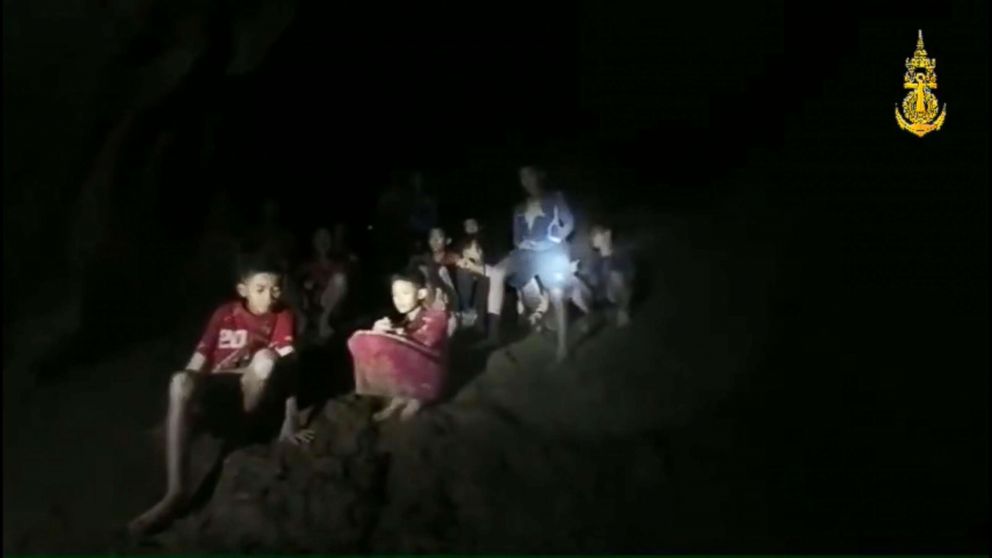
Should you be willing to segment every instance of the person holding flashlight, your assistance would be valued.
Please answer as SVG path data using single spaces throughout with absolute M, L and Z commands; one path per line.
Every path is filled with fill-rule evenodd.
M 547 293 L 557 326 L 557 345 L 556 360 L 561 363 L 567 356 L 567 308 L 564 291 L 573 274 L 566 240 L 574 228 L 574 217 L 563 195 L 559 192 L 549 192 L 544 189 L 546 173 L 537 166 L 529 165 L 519 169 L 520 182 L 528 198 L 515 209 L 513 217 L 513 236 L 515 249 L 490 272 L 490 289 L 487 303 L 489 336 L 490 343 L 498 344 L 500 315 L 503 303 L 504 281 L 519 290 L 524 298 L 531 299 L 540 298 L 542 289 Z

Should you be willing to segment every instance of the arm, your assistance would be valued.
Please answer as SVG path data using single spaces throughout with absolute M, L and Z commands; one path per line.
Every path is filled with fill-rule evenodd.
M 478 275 L 486 275 L 485 265 L 481 263 L 475 262 L 466 258 L 462 258 L 457 261 L 455 265 L 459 268 Z
M 462 259 L 461 255 L 457 254 L 453 252 L 447 251 L 441 261 L 441 265 L 446 266 L 456 266 Z
M 547 249 L 564 242 L 574 229 L 574 217 L 569 208 L 562 194 L 558 193 L 554 197 L 552 201 L 553 205 L 553 218 L 549 224 L 546 237 L 538 241 L 532 241 L 531 244 L 534 249 L 542 250 Z
M 513 243 L 515 247 L 520 247 L 523 240 L 524 233 L 521 221 L 518 217 L 518 212 L 514 210 L 513 217 Z
M 195 349 L 194 353 L 186 366 L 186 370 L 197 372 L 202 372 L 210 357 L 217 346 L 220 326 L 225 314 L 225 307 L 215 310 L 208 322 L 203 334 Z
M 554 202 L 555 206 L 556 223 L 560 223 L 557 228 L 556 235 L 560 240 L 564 241 L 574 231 L 574 217 L 562 193 L 556 193 Z
M 426 311 L 418 328 L 408 333 L 408 336 L 412 339 L 432 350 L 440 351 L 447 337 L 448 325 L 448 317 L 446 312 L 440 311 Z
M 406 333 L 402 328 L 395 326 L 389 317 L 383 317 L 373 323 L 371 330 L 374 332 L 383 333 L 388 333 L 398 335 L 402 335 Z
M 287 310 L 283 310 L 277 315 L 270 342 L 269 347 L 275 351 L 280 357 L 284 357 L 294 352 L 294 321 L 293 314 Z

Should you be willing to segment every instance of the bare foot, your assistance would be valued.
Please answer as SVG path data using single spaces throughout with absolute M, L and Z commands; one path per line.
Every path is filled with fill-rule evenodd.
M 400 415 L 400 419 L 403 421 L 406 421 L 413 417 L 419 410 L 421 407 L 421 402 L 415 399 L 411 399 L 406 402 Z
M 387 419 L 395 413 L 403 405 L 403 401 L 395 397 L 386 407 L 373 415 L 372 419 L 376 422 L 381 422 Z
M 173 494 L 168 494 L 159 502 L 151 508 L 133 520 L 128 525 L 128 533 L 133 538 L 139 538 L 155 528 L 161 527 L 173 519 L 186 500 L 182 494 L 177 493 Z
M 313 428 L 308 428 L 295 432 L 285 432 L 280 435 L 280 441 L 299 446 L 308 445 L 315 439 L 315 432 Z

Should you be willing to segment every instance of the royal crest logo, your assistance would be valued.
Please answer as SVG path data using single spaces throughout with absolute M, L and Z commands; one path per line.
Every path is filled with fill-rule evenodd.
M 905 64 L 907 71 L 904 77 L 904 88 L 910 90 L 900 105 L 896 104 L 895 115 L 899 127 L 921 137 L 932 131 L 939 130 L 946 119 L 946 103 L 938 115 L 939 103 L 933 91 L 937 86 L 937 77 L 935 72 L 936 60 L 927 56 L 923 41 L 922 30 L 919 30 L 915 53 L 912 58 L 907 58 Z

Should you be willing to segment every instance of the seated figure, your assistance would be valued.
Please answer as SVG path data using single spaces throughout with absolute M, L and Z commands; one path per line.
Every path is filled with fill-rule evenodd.
M 371 330 L 358 331 L 347 342 L 353 359 L 356 392 L 360 395 L 388 398 L 387 406 L 373 417 L 377 421 L 383 421 L 398 412 L 403 420 L 409 419 L 425 404 L 435 401 L 441 394 L 447 365 L 448 315 L 446 311 L 432 307 L 426 279 L 418 268 L 414 268 L 392 277 L 391 287 L 394 306 L 399 315 L 397 319 L 385 317 L 375 322 Z

